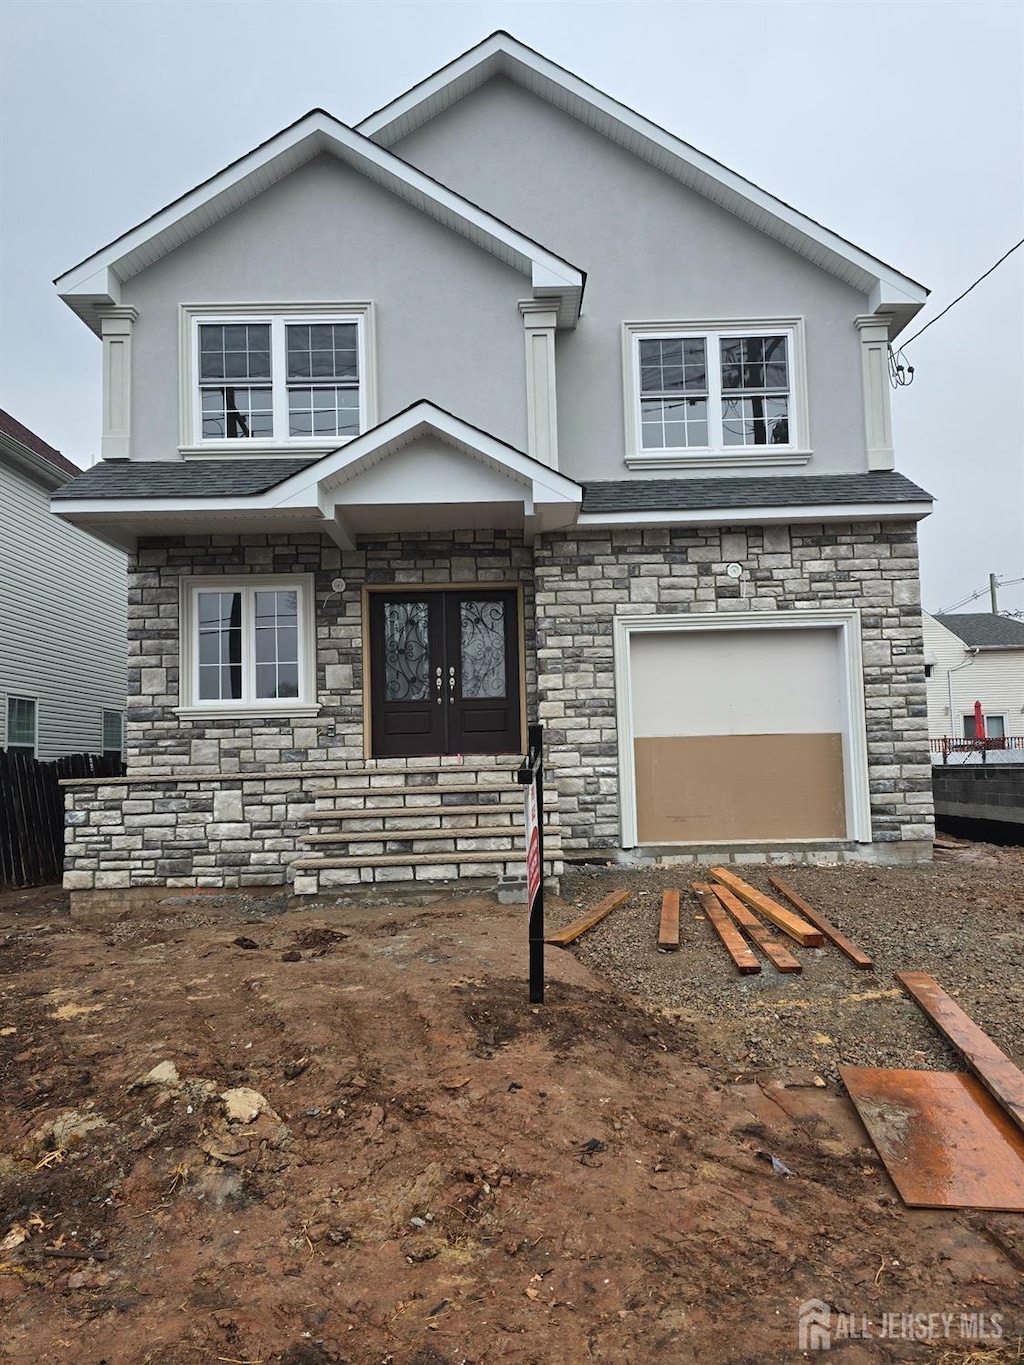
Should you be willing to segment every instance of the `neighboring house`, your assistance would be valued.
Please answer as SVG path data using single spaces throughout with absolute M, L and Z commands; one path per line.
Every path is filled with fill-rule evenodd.
M 986 738 L 993 740 L 1008 740 L 1007 757 L 1024 758 L 1014 741 L 1024 737 L 1024 622 L 991 613 L 973 613 L 932 615 L 923 613 L 929 725 L 933 761 L 943 761 L 942 740 L 972 740 L 976 739 L 975 702 L 981 703 Z M 970 751 L 963 747 L 956 755 L 959 762 Z
M 276 884 L 293 875 L 299 892 L 364 880 L 521 872 L 520 798 L 509 778 L 529 717 L 546 723 L 551 863 L 590 850 L 908 859 L 931 856 L 932 820 L 916 535 L 931 498 L 893 469 L 886 349 L 927 297 L 919 285 L 501 32 L 351 129 L 317 109 L 59 278 L 59 294 L 104 343 L 104 460 L 53 498 L 58 515 L 132 552 L 129 771 L 140 785 L 78 792 L 69 818 L 85 832 L 70 844 L 69 886 Z
M 99 543 L 92 535 L 55 519 L 49 509 L 51 494 L 82 474 L 82 470 L 8 414 L 0 410 L 0 747 L 48 760 L 74 753 L 122 752 L 126 683 L 126 558 L 124 552 Z

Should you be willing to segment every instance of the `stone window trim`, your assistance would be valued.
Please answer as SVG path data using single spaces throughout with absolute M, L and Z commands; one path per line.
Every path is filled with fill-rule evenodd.
M 183 576 L 180 581 L 180 705 L 173 710 L 182 719 L 232 718 L 241 719 L 313 717 L 321 712 L 316 687 L 315 580 L 313 573 L 290 573 L 282 575 L 231 575 L 210 574 Z M 197 596 L 199 592 L 236 592 L 253 593 L 260 591 L 296 591 L 298 598 L 298 636 L 299 686 L 297 698 L 252 700 L 249 682 L 242 700 L 200 700 L 198 679 L 198 625 Z M 251 642 L 246 635 L 243 645 L 243 669 L 248 681 L 252 672 Z
M 366 300 L 328 303 L 291 302 L 231 304 L 195 303 L 181 304 L 179 312 L 180 434 L 179 452 L 187 458 L 236 456 L 249 459 L 262 454 L 279 455 L 284 451 L 315 454 L 336 450 L 350 441 L 355 435 L 288 435 L 288 389 L 285 328 L 290 324 L 355 324 L 358 330 L 359 435 L 377 424 L 376 337 L 374 304 Z M 272 371 L 269 384 L 273 391 L 273 436 L 205 438 L 202 433 L 202 404 L 199 357 L 200 329 L 204 324 L 225 325 L 267 324 L 271 329 Z M 242 381 L 242 387 L 250 387 L 254 381 Z
M 798 316 L 719 319 L 669 319 L 657 321 L 627 321 L 622 324 L 622 348 L 625 428 L 625 465 L 632 470 L 656 470 L 728 467 L 765 468 L 806 465 L 811 459 L 804 319 Z M 705 343 L 709 382 L 708 407 L 708 442 L 705 446 L 646 448 L 642 442 L 641 413 L 640 341 L 658 339 L 702 339 Z M 723 438 L 721 381 L 719 357 L 720 342 L 730 338 L 757 338 L 782 334 L 787 340 L 789 414 L 789 440 L 786 444 L 726 445 Z

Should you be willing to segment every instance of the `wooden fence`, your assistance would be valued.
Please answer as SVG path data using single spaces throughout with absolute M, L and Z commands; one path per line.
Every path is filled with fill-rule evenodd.
M 50 762 L 43 762 L 18 751 L 0 751 L 0 888 L 39 885 L 59 881 L 63 873 L 64 849 L 64 793 L 59 784 L 61 779 L 121 776 L 125 770 L 121 759 L 95 754 L 75 754 Z

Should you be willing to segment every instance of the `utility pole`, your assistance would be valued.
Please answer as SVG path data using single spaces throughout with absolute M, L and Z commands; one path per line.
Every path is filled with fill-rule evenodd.
M 989 587 L 991 603 L 991 611 L 993 615 L 998 615 L 998 602 L 997 595 L 998 581 L 996 573 L 990 573 L 989 578 Z

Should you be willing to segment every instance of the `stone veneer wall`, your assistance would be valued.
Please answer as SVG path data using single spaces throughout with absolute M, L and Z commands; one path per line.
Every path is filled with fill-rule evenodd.
M 533 555 L 519 534 L 485 530 L 426 535 L 409 533 L 360 539 L 358 551 L 344 556 L 332 542 L 316 534 L 217 535 L 142 540 L 129 575 L 129 658 L 126 756 L 130 775 L 264 770 L 276 764 L 363 763 L 363 682 L 361 590 L 364 584 L 421 584 L 522 582 L 524 595 L 528 701 L 535 696 Z M 318 717 L 298 720 L 181 720 L 173 710 L 179 703 L 179 578 L 191 575 L 285 574 L 291 572 L 315 573 L 317 649 L 317 690 L 322 709 Z M 331 593 L 331 581 L 340 574 L 348 584 L 343 595 Z
M 612 629 L 612 615 L 725 611 L 751 614 L 837 607 L 861 608 L 872 833 L 876 844 L 903 846 L 889 850 L 894 857 L 929 851 L 933 825 L 916 529 L 912 522 L 867 523 L 726 528 L 579 529 L 545 538 L 535 548 L 539 717 L 546 724 L 549 764 L 556 774 L 564 849 L 619 845 L 617 747 Z M 743 587 L 724 573 L 728 563 L 739 562 L 746 570 Z

